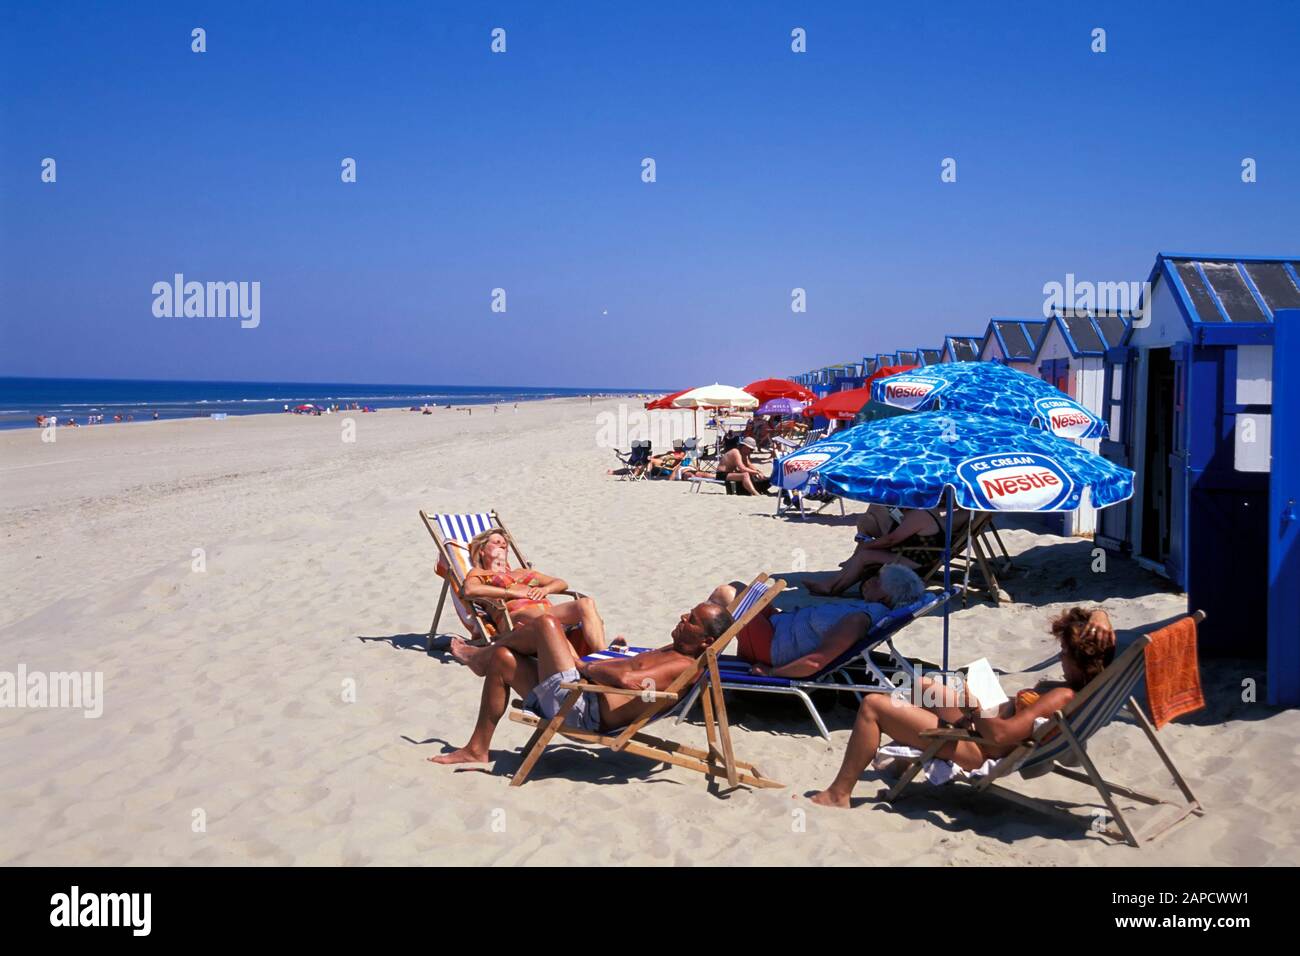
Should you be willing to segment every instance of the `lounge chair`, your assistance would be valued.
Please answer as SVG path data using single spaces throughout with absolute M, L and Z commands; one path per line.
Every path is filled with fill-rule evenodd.
M 804 704 L 820 735 L 829 742 L 829 733 L 810 696 L 812 692 L 830 690 L 850 692 L 860 699 L 864 693 L 895 691 L 899 686 L 912 686 L 919 678 L 915 665 L 895 648 L 893 640 L 899 631 L 918 618 L 938 610 L 958 592 L 954 589 L 948 592 L 929 593 L 919 601 L 893 610 L 876 622 L 863 638 L 812 676 L 800 678 L 761 676 L 750 673 L 750 663 L 732 655 L 719 661 L 722 688 L 728 691 L 784 694 L 798 697 Z M 700 692 L 698 686 L 691 694 L 677 719 L 678 724 L 689 715 Z M 902 684 L 895 684 L 886 671 L 903 677 Z M 882 654 L 881 644 L 888 650 Z
M 503 602 L 471 601 L 463 597 L 463 586 L 470 567 L 468 543 L 476 535 L 489 529 L 499 529 L 505 534 L 510 547 L 522 567 L 530 569 L 533 565 L 523 555 L 513 535 L 509 533 L 497 512 L 458 514 L 440 514 L 419 510 L 420 517 L 433 538 L 439 554 L 439 573 L 443 578 L 443 584 L 426 642 L 426 651 L 432 655 L 442 612 L 449 595 L 455 609 L 473 644 L 484 645 L 496 637 L 496 628 L 490 611 L 495 610 L 503 616 L 507 632 L 513 625 Z M 561 593 L 575 599 L 584 596 L 578 592 L 570 590 Z
M 636 440 L 631 442 L 629 452 L 625 453 L 615 448 L 614 453 L 624 467 L 624 472 L 621 477 L 625 480 L 640 480 L 645 477 L 650 458 L 652 457 L 651 444 L 650 440 Z
M 993 513 L 975 512 L 972 519 L 954 528 L 950 552 L 953 580 L 960 574 L 963 607 L 968 606 L 970 590 L 970 572 L 977 567 L 984 580 L 986 592 L 996 607 L 1009 598 L 1003 590 L 994 566 L 997 561 L 993 545 L 994 540 L 1002 554 L 1002 568 L 1004 572 L 1012 566 L 1011 559 L 994 523 Z M 932 555 L 931 561 L 917 570 L 924 583 L 929 584 L 941 575 L 944 567 L 944 548 L 907 545 L 908 550 L 926 552 Z
M 584 682 L 566 682 L 560 686 L 570 693 L 560 708 L 550 720 L 523 709 L 521 701 L 513 702 L 509 719 L 535 728 L 524 750 L 524 758 L 510 785 L 522 786 L 556 733 L 576 742 L 601 745 L 615 751 L 631 753 L 699 772 L 710 778 L 725 777 L 732 788 L 742 785 L 763 788 L 784 786 L 764 776 L 756 767 L 735 758 L 723 695 L 718 657 L 744 626 L 783 590 L 786 582 L 762 574 L 730 605 L 734 623 L 688 668 L 663 691 L 631 690 Z M 653 698 L 655 706 L 622 729 L 606 731 L 583 731 L 564 724 L 564 720 L 583 692 L 592 691 Z M 645 725 L 676 713 L 696 686 L 702 686 L 707 751 L 644 734 Z M 607 651 L 587 659 L 608 658 L 614 651 Z M 628 649 L 633 653 L 644 649 Z
M 1016 772 L 1027 778 L 1052 772 L 1095 787 L 1117 823 L 1122 837 L 1134 848 L 1162 834 L 1189 815 L 1204 815 L 1204 810 L 1158 740 L 1152 724 L 1133 695 L 1135 687 L 1144 676 L 1144 652 L 1151 636 L 1142 634 L 1071 700 L 1067 707 L 1055 713 L 1011 753 L 999 760 L 987 775 L 972 782 L 975 791 L 995 792 L 1023 806 L 1077 822 L 1080 816 L 1046 806 L 1041 802 L 995 782 Z M 1087 741 L 1125 708 L 1142 730 L 1183 795 L 1185 803 L 1175 803 L 1103 780 L 1086 750 Z M 913 761 L 884 799 L 892 803 L 925 764 L 949 741 L 978 740 L 978 736 L 964 730 L 940 728 L 921 734 L 931 742 L 921 756 Z M 1131 828 L 1116 802 L 1116 794 L 1150 805 L 1164 804 L 1178 807 L 1181 812 L 1164 821 L 1156 821 L 1142 834 Z M 1062 760 L 1084 768 L 1083 772 L 1057 764 Z M 1206 615 L 1198 610 L 1191 616 L 1198 625 Z

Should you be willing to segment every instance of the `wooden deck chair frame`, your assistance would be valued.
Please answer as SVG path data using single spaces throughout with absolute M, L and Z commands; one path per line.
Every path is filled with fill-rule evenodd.
M 1150 642 L 1150 634 L 1142 634 L 1062 710 L 1058 710 L 1027 740 L 998 762 L 989 774 L 970 785 L 978 792 L 994 792 L 1018 804 L 1053 817 L 1077 823 L 1083 820 L 1079 815 L 1045 805 L 1042 801 L 1003 786 L 996 781 L 1019 771 L 1020 765 L 1057 733 L 1063 735 L 1071 762 L 1083 767 L 1083 772 L 1051 763 L 1051 772 L 1091 786 L 1099 793 L 1117 825 L 1120 837 L 1134 848 L 1159 837 L 1190 816 L 1203 816 L 1206 812 L 1158 739 L 1154 727 L 1131 692 L 1121 708 L 1127 710 L 1144 733 L 1185 799 L 1185 803 L 1179 804 L 1108 781 L 1102 777 L 1074 730 L 1071 719 L 1093 697 L 1106 690 L 1110 681 L 1117 679 Z M 932 741 L 920 757 L 913 760 L 885 797 L 885 802 L 893 802 L 928 761 L 936 756 L 941 748 L 950 741 L 979 740 L 979 736 L 951 727 L 922 732 L 922 737 Z M 1142 833 L 1131 827 L 1117 804 L 1116 795 L 1150 805 L 1176 806 L 1180 812 L 1162 821 L 1157 820 Z M 1206 618 L 1204 612 L 1198 610 L 1190 616 L 1198 624 Z
M 954 533 L 951 548 L 952 572 L 963 576 L 961 584 L 963 607 L 968 607 L 970 590 L 970 574 L 972 566 L 977 567 L 984 580 L 988 594 L 996 606 L 1000 605 L 1002 590 L 994 565 L 997 560 L 990 537 L 994 538 L 1003 555 L 1002 560 L 1004 570 L 1011 566 L 1011 559 L 995 528 L 992 512 L 975 512 L 973 518 Z M 944 565 L 944 547 L 909 546 L 909 550 L 926 552 L 934 556 L 930 564 L 918 570 L 918 574 L 927 586 L 942 573 Z M 967 558 L 968 537 L 972 558 Z
M 440 556 L 447 569 L 427 639 L 426 652 L 432 653 L 439 622 L 449 594 L 463 626 L 469 631 L 472 645 L 486 645 L 496 637 L 496 629 L 488 610 L 490 606 L 502 613 L 505 625 L 503 631 L 508 631 L 514 626 L 503 602 L 468 601 L 461 594 L 464 582 L 459 563 L 453 557 L 452 548 L 464 550 L 464 545 L 445 536 L 437 522 L 437 513 L 422 510 L 418 513 L 434 541 Z M 510 533 L 499 513 L 495 509 L 484 513 L 490 517 L 490 528 L 504 532 L 510 548 L 521 567 L 530 569 L 534 566 L 523 554 L 514 535 Z M 577 591 L 567 590 L 560 593 L 575 599 L 585 596 Z
M 555 716 L 547 720 L 523 710 L 521 701 L 513 702 L 509 719 L 535 728 L 524 749 L 524 759 L 511 782 L 511 786 L 522 786 L 556 733 L 576 742 L 601 745 L 616 752 L 626 752 L 696 771 L 710 778 L 725 777 L 731 789 L 744 785 L 757 788 L 779 788 L 784 786 L 764 776 L 758 768 L 735 757 L 717 659 L 739 632 L 785 588 L 785 581 L 761 574 L 749 587 L 767 583 L 770 588 L 705 651 L 698 659 L 663 691 L 632 690 L 585 682 L 564 682 L 561 687 L 570 692 Z M 579 730 L 563 723 L 582 693 L 589 691 L 651 697 L 656 705 L 617 733 Z M 703 750 L 642 733 L 644 726 L 669 712 L 688 696 L 697 681 L 706 683 L 701 697 L 708 750 Z M 736 609 L 744 598 L 743 591 L 728 609 Z

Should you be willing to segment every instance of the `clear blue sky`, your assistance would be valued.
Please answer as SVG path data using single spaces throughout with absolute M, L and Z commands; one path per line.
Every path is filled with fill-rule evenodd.
M 982 334 L 989 317 L 1039 313 L 1043 284 L 1071 273 L 1097 281 L 1144 280 L 1157 250 L 1295 254 L 1300 251 L 1299 4 L 1292 2 L 1182 3 L 229 3 L 4 3 L 0 27 L 0 375 L 674 387 L 792 373 L 881 350 L 937 345 L 945 333 Z M 236 321 L 153 317 L 151 286 L 178 271 L 190 279 L 261 281 L 261 327 L 246 331 Z M 807 289 L 808 314 L 790 313 L 790 289 Z M 359 182 L 340 183 L 341 158 L 357 159 Z M 507 29 L 507 54 L 489 52 L 491 28 Z M 507 289 L 507 314 L 489 311 L 491 288 Z M 808 53 L 790 52 L 791 28 L 807 29 Z M 206 28 L 208 53 L 190 52 L 190 30 Z M 1258 160 L 1258 183 L 1241 183 L 1242 158 Z M 45 156 L 58 160 L 56 185 L 39 181 Z M 939 182 L 944 157 L 957 159 L 957 183 Z M 1107 30 L 1107 53 L 1090 52 L 1092 28 Z M 641 182 L 641 159 L 656 159 L 658 182 Z

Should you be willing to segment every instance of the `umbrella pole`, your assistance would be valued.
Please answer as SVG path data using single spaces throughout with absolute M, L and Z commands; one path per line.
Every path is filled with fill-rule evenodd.
M 952 517 L 955 506 L 955 490 L 950 487 L 948 508 L 946 510 L 946 523 L 944 558 L 945 571 L 944 576 L 944 589 L 946 594 L 951 590 L 951 572 L 950 561 L 951 557 Z M 949 606 L 952 601 L 945 599 L 944 604 L 943 631 L 943 649 L 942 668 L 945 673 L 944 684 L 947 685 L 947 673 L 949 665 Z

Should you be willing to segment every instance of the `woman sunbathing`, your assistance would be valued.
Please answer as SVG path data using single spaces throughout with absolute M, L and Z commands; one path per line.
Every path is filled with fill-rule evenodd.
M 579 652 L 585 654 L 605 649 L 607 645 L 603 621 L 597 612 L 594 600 L 588 597 L 580 597 L 566 603 L 551 605 L 548 595 L 565 592 L 569 587 L 564 580 L 527 568 L 513 569 L 510 565 L 510 546 L 505 533 L 496 528 L 475 535 L 468 546 L 471 567 L 466 576 L 462 594 L 466 600 L 483 602 L 498 633 L 508 630 L 507 613 L 511 623 L 516 624 L 543 616 L 553 616 L 565 629 L 581 624 L 584 646 Z M 474 647 L 455 637 L 451 644 L 451 654 L 481 675 L 482 648 Z
M 945 541 L 945 512 L 942 508 L 902 511 L 873 503 L 858 523 L 855 551 L 845 563 L 839 573 L 824 580 L 809 580 L 806 585 L 808 592 L 821 596 L 839 596 L 860 582 L 874 576 L 883 565 L 896 563 L 915 571 L 933 562 Z M 966 521 L 965 512 L 959 511 L 954 515 L 954 533 Z
M 1064 682 L 1041 682 L 1033 688 L 1021 691 L 989 717 L 982 716 L 979 702 L 972 694 L 923 679 L 920 689 L 925 706 L 918 706 L 891 694 L 868 694 L 861 704 L 842 764 L 831 785 L 811 798 L 815 804 L 848 809 L 851 793 L 861 774 L 876 756 L 882 733 L 907 746 L 923 749 L 930 743 L 920 735 L 943 724 L 968 728 L 979 735 L 979 741 L 949 741 L 937 755 L 970 772 L 979 769 L 987 759 L 1004 756 L 1032 734 L 1037 719 L 1061 709 L 1112 661 L 1115 647 L 1114 632 L 1106 612 L 1073 607 L 1052 622 L 1051 631 L 1060 643 Z
M 880 575 L 869 582 L 864 601 L 821 603 L 783 612 L 769 605 L 737 634 L 737 655 L 750 663 L 753 674 L 800 678 L 814 675 L 854 646 L 890 609 L 917 602 L 925 595 L 925 587 L 917 575 L 909 569 L 894 565 L 882 569 Z M 724 607 L 728 606 L 738 593 L 732 585 L 721 585 L 708 599 Z

